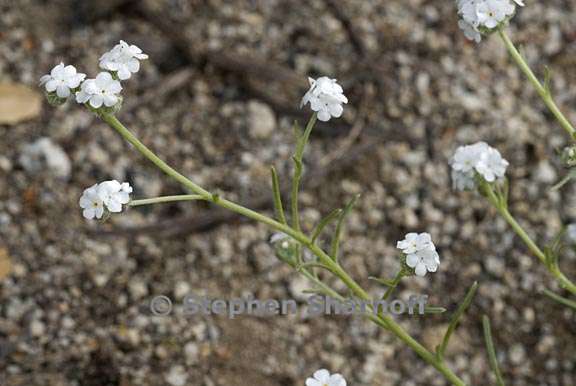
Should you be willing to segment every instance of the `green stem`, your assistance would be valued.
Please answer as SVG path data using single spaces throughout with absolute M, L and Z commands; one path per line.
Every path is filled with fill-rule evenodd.
M 206 200 L 256 221 L 267 225 L 275 230 L 286 234 L 308 249 L 336 276 L 346 285 L 357 298 L 367 301 L 371 301 L 370 296 L 344 269 L 302 232 L 250 209 L 244 207 L 226 199 L 212 195 L 211 193 L 197 185 L 176 171 L 158 157 L 143 144 L 113 116 L 108 114 L 100 114 L 101 118 L 137 149 L 142 154 L 168 175 L 180 182 L 186 187 Z M 464 382 L 449 369 L 443 361 L 437 359 L 435 355 L 428 350 L 412 337 L 397 323 L 389 316 L 380 316 L 372 315 L 371 320 L 390 331 L 411 348 L 424 360 L 438 370 L 448 380 L 455 386 L 466 386 Z M 311 120 L 315 122 L 315 114 Z
M 511 56 L 521 70 L 532 84 L 550 111 L 554 116 L 565 131 L 569 134 L 572 139 L 576 139 L 576 130 L 560 110 L 554 101 L 549 89 L 540 82 L 531 69 L 526 61 L 505 32 L 503 28 L 499 28 L 498 32 Z
M 566 289 L 574 295 L 576 295 L 576 285 L 562 273 L 556 264 L 552 265 L 548 264 L 548 260 L 546 255 L 543 250 L 539 248 L 537 244 L 532 239 L 517 221 L 509 211 L 506 205 L 501 204 L 495 193 L 492 185 L 484 181 L 482 187 L 490 202 L 511 227 L 515 233 L 519 236 L 528 248 L 546 267 L 551 274 L 555 277 L 562 287 Z
M 206 199 L 202 196 L 197 194 L 191 195 L 186 195 L 164 196 L 146 199 L 132 200 L 127 205 L 132 207 L 159 203 L 174 202 L 183 201 L 202 200 Z
M 100 118 L 111 127 L 115 129 L 120 135 L 130 143 L 143 155 L 158 167 L 162 171 L 205 199 L 212 199 L 212 194 L 194 183 L 171 167 L 150 150 L 143 144 L 113 115 L 105 113 L 99 113 Z
M 292 186 L 291 197 L 291 209 L 292 221 L 293 227 L 300 232 L 299 205 L 299 192 L 303 166 L 302 161 L 305 148 L 317 119 L 317 113 L 313 113 L 306 127 L 305 131 L 298 139 L 295 153 L 293 157 L 295 164 Z

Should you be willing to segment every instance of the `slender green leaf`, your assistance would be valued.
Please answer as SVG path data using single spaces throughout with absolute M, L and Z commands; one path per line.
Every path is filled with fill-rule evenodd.
M 382 297 L 382 300 L 387 300 L 392 294 L 404 276 L 406 276 L 405 272 L 402 268 L 396 275 L 394 279 L 391 282 L 391 284 Z
M 483 317 L 483 329 L 487 351 L 488 353 L 490 365 L 496 377 L 498 386 L 505 386 L 498 364 L 498 362 L 492 337 L 490 322 L 489 318 L 485 314 Z
M 293 159 L 295 166 L 292 181 L 291 204 L 292 224 L 294 229 L 300 232 L 299 208 L 298 204 L 299 198 L 300 181 L 302 176 L 302 160 L 305 147 L 309 139 L 309 137 L 317 119 L 317 114 L 314 112 L 308 123 L 305 132 L 301 135 L 298 136 L 295 153 Z
M 393 280 L 391 280 L 380 278 L 370 276 L 368 279 L 374 281 L 378 282 L 378 283 L 388 287 L 391 287 L 395 285 Z
M 456 328 L 462 316 L 467 309 L 470 305 L 473 299 L 478 287 L 478 282 L 474 282 L 474 283 L 468 291 L 464 299 L 452 317 L 448 328 L 445 334 L 441 345 L 437 349 L 437 354 L 441 359 L 444 355 L 449 342 L 450 337 Z
M 305 270 L 309 268 L 319 268 L 331 271 L 331 269 L 327 266 L 323 264 L 314 262 L 310 262 L 308 263 L 304 263 L 300 264 L 297 268 L 300 272 L 300 270 Z
M 342 209 L 335 209 L 322 219 L 317 226 L 314 231 L 311 239 L 312 243 L 316 243 L 315 242 L 318 238 L 326 226 L 332 222 L 342 211 Z
M 546 296 L 557 302 L 574 310 L 576 310 L 576 302 L 563 297 L 553 292 L 546 289 L 542 290 Z
M 279 181 L 277 173 L 275 168 L 271 166 L 271 172 L 272 184 L 274 203 L 275 208 L 278 219 L 284 224 L 287 224 L 287 222 L 284 211 L 281 194 Z
M 356 202 L 361 195 L 355 195 L 348 203 L 341 213 L 339 217 L 334 236 L 332 240 L 331 249 L 331 257 L 336 261 L 338 261 L 338 257 L 340 240 L 344 224 L 344 221 L 346 217 L 351 211 Z
M 558 183 L 551 188 L 552 192 L 560 189 L 569 182 L 573 179 L 576 178 L 576 169 L 571 169 L 565 177 L 561 179 Z
M 444 313 L 448 310 L 447 309 L 443 307 L 433 306 L 425 306 L 424 310 L 425 314 L 439 314 Z

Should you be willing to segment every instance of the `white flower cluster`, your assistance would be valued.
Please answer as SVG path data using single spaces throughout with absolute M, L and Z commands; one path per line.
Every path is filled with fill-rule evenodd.
M 325 122 L 330 120 L 331 117 L 338 118 L 343 114 L 343 103 L 345 104 L 349 101 L 343 93 L 343 88 L 338 84 L 336 79 L 331 79 L 327 77 L 321 77 L 317 79 L 308 78 L 310 86 L 309 90 L 302 99 L 301 103 L 301 107 L 309 103 L 312 110 L 318 113 L 318 119 Z
M 458 12 L 460 19 L 458 24 L 468 39 L 481 42 L 482 34 L 493 30 L 511 17 L 515 13 L 516 5 L 524 6 L 523 0 L 457 0 Z
M 121 100 L 120 93 L 122 89 L 119 80 L 125 80 L 130 78 L 132 74 L 138 72 L 140 66 L 139 61 L 148 58 L 147 54 L 143 54 L 141 49 L 134 45 L 130 45 L 122 41 L 111 50 L 101 56 L 99 65 L 104 71 L 99 73 L 94 79 L 85 79 L 86 75 L 82 73 L 78 73 L 75 67 L 71 65 L 66 66 L 62 63 L 54 67 L 50 73 L 41 77 L 40 83 L 45 89 L 51 99 L 56 98 L 58 103 L 64 103 L 70 95 L 74 95 L 77 102 L 81 104 L 89 104 L 92 108 L 97 109 L 103 106 L 110 108 L 117 106 Z
M 122 211 L 122 205 L 127 204 L 130 200 L 130 194 L 133 190 L 128 182 L 121 183 L 115 180 L 110 180 L 99 183 L 92 186 L 84 191 L 79 201 L 79 205 L 83 210 L 83 216 L 87 219 L 102 218 L 104 213 L 106 209 L 111 213 L 118 213 Z
M 80 91 L 76 93 L 76 101 L 82 104 L 87 102 L 94 108 L 100 108 L 103 104 L 107 107 L 111 107 L 117 104 L 119 100 L 119 94 L 122 89 L 120 82 L 114 79 L 110 73 L 106 72 L 100 72 L 95 79 L 88 79 L 82 83 Z
M 342 375 L 337 373 L 332 375 L 327 369 L 321 369 L 313 373 L 313 378 L 307 378 L 305 385 L 308 386 L 346 386 L 347 384 L 346 380 Z
M 140 48 L 134 45 L 130 45 L 122 40 L 112 50 L 102 55 L 100 59 L 100 68 L 109 71 L 116 72 L 119 79 L 121 80 L 125 80 L 130 78 L 132 74 L 138 72 L 140 67 L 139 61 L 147 59 L 148 55 L 144 54 Z
M 409 267 L 414 269 L 416 275 L 421 277 L 425 276 L 427 272 L 436 272 L 440 263 L 439 255 L 429 233 L 410 233 L 406 234 L 405 239 L 397 243 L 397 248 L 401 250 L 406 256 L 406 265 Z
M 476 176 L 479 175 L 486 181 L 490 183 L 503 178 L 507 169 L 509 162 L 502 157 L 498 150 L 495 149 L 484 142 L 479 142 L 472 145 L 462 146 L 458 148 L 450 162 L 452 169 L 452 177 L 454 188 L 461 191 L 476 189 Z
M 72 90 L 78 88 L 87 75 L 82 73 L 78 73 L 75 67 L 71 65 L 65 66 L 62 62 L 53 68 L 50 73 L 41 77 L 40 82 L 40 86 L 44 85 L 47 92 L 51 93 L 55 92 L 59 98 L 68 98 L 71 94 Z

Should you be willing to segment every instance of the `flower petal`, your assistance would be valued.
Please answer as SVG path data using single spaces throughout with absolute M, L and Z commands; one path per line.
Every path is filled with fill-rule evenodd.
M 92 95 L 90 98 L 90 105 L 94 108 L 99 108 L 102 106 L 103 102 L 103 97 L 100 95 Z
M 421 262 L 417 264 L 415 268 L 415 274 L 418 276 L 422 277 L 426 275 L 427 270 L 425 264 L 422 262 Z
M 56 90 L 56 93 L 59 98 L 65 98 L 69 97 L 70 93 L 70 89 L 65 85 L 59 85 Z
M 317 370 L 313 375 L 315 379 L 321 382 L 323 382 L 325 383 L 329 381 L 330 375 L 329 371 L 325 369 L 319 369 L 321 370 Z
M 414 254 L 410 254 L 406 256 L 406 264 L 411 268 L 415 268 L 420 261 L 421 259 L 418 255 Z

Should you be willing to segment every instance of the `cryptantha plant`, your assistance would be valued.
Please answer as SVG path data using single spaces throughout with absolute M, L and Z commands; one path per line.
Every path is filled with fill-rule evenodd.
M 371 305 L 376 300 L 387 300 L 402 279 L 413 275 L 424 276 L 430 272 L 436 272 L 440 264 L 440 257 L 430 235 L 426 233 L 409 233 L 398 243 L 400 268 L 397 275 L 391 279 L 371 278 L 387 288 L 381 298 L 373 299 L 368 293 L 340 264 L 339 249 L 345 221 L 358 197 L 353 197 L 345 207 L 332 211 L 308 234 L 300 226 L 299 196 L 305 149 L 317 120 L 327 122 L 342 115 L 348 100 L 343 89 L 336 80 L 327 77 L 309 78 L 310 87 L 302 99 L 301 106 L 309 106 L 313 113 L 303 131 L 298 129 L 293 160 L 294 165 L 288 215 L 281 193 L 281 181 L 275 170 L 271 167 L 271 178 L 272 194 L 275 205 L 275 217 L 270 217 L 234 202 L 199 185 L 170 166 L 138 139 L 116 116 L 121 109 L 122 99 L 122 83 L 139 70 L 140 61 L 148 58 L 139 48 L 122 41 L 99 59 L 101 72 L 93 79 L 85 79 L 85 74 L 78 74 L 73 66 L 60 64 L 40 80 L 51 104 L 60 105 L 71 99 L 89 109 L 164 173 L 184 186 L 192 194 L 132 199 L 133 188 L 129 183 L 112 180 L 96 183 L 85 190 L 79 201 L 83 216 L 89 220 L 106 218 L 112 214 L 122 212 L 123 208 L 177 201 L 205 201 L 224 208 L 269 226 L 274 232 L 271 242 L 279 259 L 289 265 L 299 274 L 309 279 L 313 287 L 311 292 L 327 296 L 343 301 L 361 301 Z M 464 381 L 448 367 L 444 355 L 447 343 L 462 313 L 456 313 L 446 333 L 443 345 L 435 351 L 431 351 L 406 332 L 393 318 L 382 310 L 369 305 L 369 311 L 362 315 L 396 336 L 454 385 L 465 385 Z M 338 374 L 330 375 L 327 370 L 320 370 L 305 382 L 309 385 L 323 384 L 344 386 L 347 382 Z M 340 293 L 318 275 L 318 270 L 325 270 L 341 281 L 350 290 L 345 294 Z M 329 245 L 323 246 L 321 236 L 333 222 L 335 230 Z M 443 307 L 425 307 L 425 313 L 444 313 Z M 465 300 L 464 309 L 470 304 L 471 296 Z
M 407 233 L 397 244 L 399 251 L 399 270 L 390 278 L 370 277 L 387 289 L 376 300 L 340 265 L 339 250 L 346 219 L 358 198 L 353 196 L 344 207 L 330 212 L 309 233 L 300 226 L 299 196 L 305 149 L 317 120 L 327 122 L 342 115 L 348 100 L 337 81 L 328 77 L 309 78 L 310 87 L 302 99 L 301 106 L 309 106 L 313 112 L 304 130 L 297 129 L 289 205 L 285 203 L 281 194 L 282 179 L 271 167 L 271 193 L 275 206 L 275 217 L 253 210 L 199 185 L 169 165 L 139 140 L 116 116 L 122 109 L 122 82 L 131 78 L 140 69 L 140 62 L 148 57 L 136 46 L 121 42 L 100 58 L 99 66 L 102 71 L 93 79 L 88 79 L 73 66 L 61 63 L 40 79 L 50 104 L 59 105 L 71 99 L 89 109 L 166 175 L 183 185 L 191 194 L 132 199 L 133 189 L 129 183 L 112 180 L 97 183 L 85 190 L 79 201 L 85 219 L 99 219 L 121 212 L 124 208 L 178 201 L 205 201 L 267 225 L 274 233 L 270 241 L 279 259 L 293 268 L 295 272 L 309 279 L 313 287 L 311 292 L 328 296 L 340 300 L 357 300 L 369 303 L 389 298 L 402 279 L 414 276 L 421 276 L 438 271 L 441 260 L 429 233 Z M 540 248 L 527 234 L 508 210 L 508 183 L 505 174 L 509 164 L 496 149 L 483 142 L 458 148 L 451 162 L 454 187 L 458 190 L 474 190 L 487 198 L 525 243 L 529 249 L 548 269 L 562 287 L 576 295 L 576 287 L 560 270 L 557 260 L 561 245 L 560 237 L 545 248 Z M 495 32 L 501 37 L 512 57 L 526 75 L 562 127 L 575 139 L 575 130 L 556 105 L 550 93 L 548 75 L 543 83 L 538 80 L 503 30 L 517 10 L 517 6 L 525 6 L 522 0 L 456 0 L 460 25 L 467 38 L 480 43 L 483 37 Z M 452 316 L 442 341 L 434 350 L 430 350 L 406 332 L 398 322 L 380 310 L 374 310 L 363 315 L 381 328 L 393 334 L 453 385 L 465 385 L 464 381 L 448 367 L 445 355 L 450 339 L 462 316 L 471 304 L 479 285 L 474 283 Z M 343 376 L 320 369 L 305 381 L 307 386 L 345 386 L 346 382 Z M 491 366 L 494 371 L 498 384 L 503 384 L 492 339 L 489 320 L 484 316 L 484 334 Z M 318 274 L 318 270 L 325 270 L 343 283 L 348 289 L 346 295 L 340 292 Z M 335 230 L 327 246 L 320 240 L 330 224 L 334 225 Z M 576 150 L 570 148 L 564 151 L 564 158 L 576 166 Z M 572 301 L 550 292 L 549 296 L 568 306 L 574 305 Z M 426 313 L 445 312 L 442 307 L 426 307 Z

